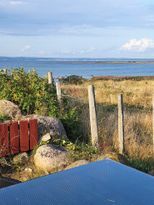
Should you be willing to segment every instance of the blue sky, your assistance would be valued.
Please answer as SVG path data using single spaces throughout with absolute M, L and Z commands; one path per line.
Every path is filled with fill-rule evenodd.
M 133 57 L 150 58 L 154 57 L 154 0 L 0 0 L 0 56 L 27 56 L 50 57 L 122 57 Z

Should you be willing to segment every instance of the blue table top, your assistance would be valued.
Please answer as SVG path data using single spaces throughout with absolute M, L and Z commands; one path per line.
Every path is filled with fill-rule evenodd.
M 153 177 L 121 164 L 107 159 L 108 160 L 98 161 L 93 163 L 72 169 L 53 174 L 23 183 L 0 189 L 0 205 L 154 205 L 154 177 Z

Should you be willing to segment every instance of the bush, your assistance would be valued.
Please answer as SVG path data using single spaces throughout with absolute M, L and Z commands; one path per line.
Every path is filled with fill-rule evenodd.
M 75 142 L 77 143 L 72 143 L 71 141 L 62 139 L 55 139 L 57 140 L 53 140 L 52 143 L 57 146 L 64 147 L 69 153 L 69 155 L 70 159 L 74 161 L 79 160 L 84 160 L 82 159 L 90 160 L 99 154 L 99 150 L 96 148 L 92 146 L 85 143 Z
M 7 116 L 1 116 L 0 114 L 0 122 L 3 122 L 7 120 L 11 120 L 11 118 Z
M 64 84 L 76 84 L 74 85 L 82 84 L 86 79 L 81 76 L 74 75 L 70 75 L 70 76 L 60 78 L 60 82 Z
M 0 99 L 5 99 L 13 102 L 18 105 L 21 110 L 23 114 L 40 114 L 44 115 L 57 116 L 58 114 L 58 104 L 57 102 L 55 86 L 48 85 L 47 79 L 39 77 L 35 70 L 26 73 L 23 68 L 18 68 L 20 69 L 13 69 L 11 75 L 5 74 L 2 72 L 0 72 Z
M 71 99 L 63 98 L 63 102 L 61 107 L 61 111 L 60 118 L 64 126 L 69 139 L 75 142 L 77 140 L 81 140 L 80 123 L 79 117 L 80 115 L 80 107 L 71 101 Z
M 79 107 L 70 105 L 70 100 L 64 99 L 60 110 L 56 94 L 56 89 L 54 83 L 53 86 L 48 84 L 47 78 L 43 78 L 39 76 L 35 70 L 32 70 L 26 73 L 22 67 L 18 69 L 13 69 L 10 75 L 5 73 L 1 71 L 0 74 L 0 99 L 5 99 L 10 101 L 18 105 L 21 110 L 23 115 L 34 114 L 49 116 L 59 117 L 62 121 L 68 135 L 70 139 L 75 141 L 78 138 L 80 138 L 79 129 Z M 1 122 L 8 119 L 3 115 L 0 119 Z

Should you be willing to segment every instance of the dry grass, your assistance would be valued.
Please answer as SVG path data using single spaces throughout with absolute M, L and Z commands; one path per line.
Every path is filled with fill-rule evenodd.
M 87 81 L 80 85 L 62 85 L 63 92 L 67 95 L 73 97 L 77 100 L 83 101 L 85 104 L 84 109 L 81 116 L 85 137 L 89 134 L 89 124 L 88 101 L 88 97 L 87 88 L 89 84 L 94 84 L 95 88 L 97 107 L 97 114 L 99 134 L 100 146 L 104 149 L 109 146 L 112 147 L 117 148 L 118 131 L 117 128 L 117 96 L 120 92 L 124 94 L 125 118 L 125 152 L 130 156 L 136 157 L 142 159 L 152 157 L 152 105 L 152 96 L 154 85 L 154 80 L 150 79 L 144 79 L 136 80 L 126 79 L 118 81 L 119 80 L 113 79 L 106 80 L 93 80 Z

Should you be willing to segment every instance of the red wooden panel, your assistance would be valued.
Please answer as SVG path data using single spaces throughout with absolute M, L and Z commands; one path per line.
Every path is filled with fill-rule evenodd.
M 30 131 L 30 150 L 34 149 L 35 145 L 36 146 L 38 142 L 38 130 L 37 119 L 31 119 L 30 121 L 29 119 Z
M 15 154 L 19 153 L 19 133 L 18 126 L 18 122 L 14 122 L 10 124 L 10 148 L 11 154 Z
M 9 141 L 8 128 L 8 124 L 2 123 L 4 124 L 0 124 L 0 157 L 3 157 L 9 154 Z
M 28 121 L 20 121 L 20 151 L 23 152 L 29 151 L 29 138 L 28 125 Z

